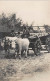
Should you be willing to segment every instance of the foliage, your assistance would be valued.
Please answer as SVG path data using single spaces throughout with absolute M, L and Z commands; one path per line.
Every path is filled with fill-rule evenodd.
M 50 26 L 48 25 L 44 25 L 46 32 L 50 32 Z
M 34 22 L 32 22 L 29 26 L 27 22 L 25 23 L 27 24 L 23 24 L 23 23 L 22 19 L 18 18 L 16 18 L 16 14 L 12 14 L 8 16 L 7 17 L 5 13 L 2 13 L 0 19 L 0 27 L 2 27 L 3 26 L 3 29 L 4 27 L 7 33 L 8 29 L 10 30 L 19 31 L 23 31 L 24 27 L 26 27 L 30 30 L 28 31 L 34 32 L 33 27 Z M 50 27 L 48 25 L 44 25 L 44 26 L 46 30 L 46 32 L 50 32 Z M 7 27 L 7 31 L 6 29 Z M 1 26 L 1 25 L 2 25 L 2 26 Z
M 11 14 L 10 16 L 6 17 L 6 16 L 3 12 L 1 19 L 1 25 L 8 27 L 10 29 L 12 29 L 16 30 L 20 29 L 22 22 L 23 21 L 19 18 L 16 19 L 16 14 Z

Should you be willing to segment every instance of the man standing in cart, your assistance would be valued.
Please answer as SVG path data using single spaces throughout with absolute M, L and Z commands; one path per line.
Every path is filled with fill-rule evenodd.
M 34 48 L 35 50 L 36 56 L 38 52 L 40 55 L 40 51 L 42 47 L 41 46 L 42 44 L 39 36 L 37 36 L 37 39 L 35 43 L 35 48 Z

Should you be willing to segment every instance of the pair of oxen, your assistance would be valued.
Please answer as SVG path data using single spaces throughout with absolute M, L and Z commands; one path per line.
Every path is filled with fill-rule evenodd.
M 21 57 L 21 55 L 22 53 L 26 55 L 24 56 L 27 57 L 29 45 L 30 43 L 28 39 L 29 38 L 25 38 L 21 39 L 23 38 L 13 37 L 5 37 L 6 41 L 10 42 L 11 40 L 11 45 L 14 50 L 15 48 L 15 59 L 18 53 L 20 59 Z M 9 53 L 9 49 L 11 48 L 6 49 L 8 50 Z M 10 43 L 9 44 L 10 46 Z M 6 48 L 7 48 L 7 47 L 6 46 Z M 6 53 L 6 50 L 5 51 Z

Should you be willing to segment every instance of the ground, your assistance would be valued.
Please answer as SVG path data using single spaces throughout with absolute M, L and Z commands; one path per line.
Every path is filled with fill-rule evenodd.
M 5 55 L 4 51 L 0 51 L 0 81 L 50 81 L 50 53 L 46 53 L 42 52 L 41 54 L 37 56 L 33 54 L 33 51 L 30 51 L 29 54 L 27 58 L 22 57 L 21 59 L 17 58 L 15 59 L 11 57 L 9 58 L 11 59 L 3 57 L 5 56 Z

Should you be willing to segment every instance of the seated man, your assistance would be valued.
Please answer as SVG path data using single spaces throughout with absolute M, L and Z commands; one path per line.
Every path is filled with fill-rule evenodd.
M 28 38 L 30 36 L 29 29 L 25 27 L 24 26 L 23 35 L 21 35 L 25 38 Z

